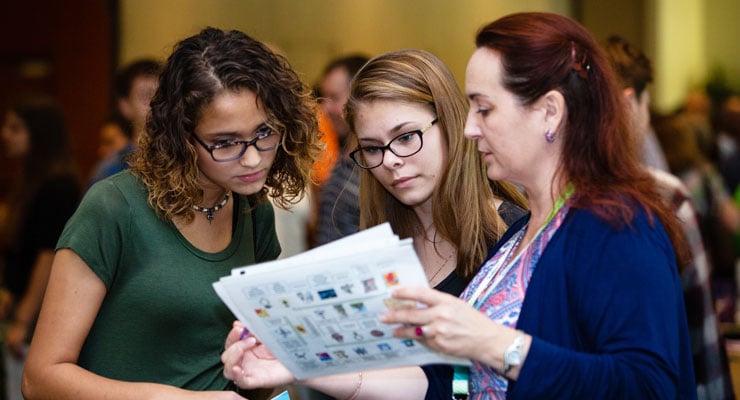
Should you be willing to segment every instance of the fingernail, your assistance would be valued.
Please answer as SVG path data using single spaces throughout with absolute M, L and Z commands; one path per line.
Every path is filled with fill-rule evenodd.
M 245 326 L 242 331 L 240 336 L 240 340 L 244 340 L 248 337 L 249 331 Z

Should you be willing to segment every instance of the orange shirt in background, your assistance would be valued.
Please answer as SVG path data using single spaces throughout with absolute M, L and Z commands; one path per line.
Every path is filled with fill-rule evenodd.
M 312 176 L 314 180 L 319 187 L 327 180 L 338 157 L 339 149 L 338 139 L 330 120 L 320 109 L 317 114 L 320 133 L 321 131 L 321 140 L 325 146 L 324 151 L 319 159 L 314 165 L 312 171 Z

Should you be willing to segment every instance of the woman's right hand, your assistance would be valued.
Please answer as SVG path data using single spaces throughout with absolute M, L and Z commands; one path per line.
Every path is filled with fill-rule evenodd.
M 241 323 L 235 322 L 226 339 L 226 348 L 221 357 L 224 367 L 224 376 L 233 381 L 242 389 L 270 388 L 295 382 L 295 378 L 285 366 L 273 356 L 267 347 L 254 336 L 249 334 L 246 339 L 240 339 L 245 328 Z

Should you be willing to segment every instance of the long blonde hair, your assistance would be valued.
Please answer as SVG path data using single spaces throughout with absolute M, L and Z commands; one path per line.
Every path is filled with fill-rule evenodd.
M 457 251 L 457 263 L 456 272 L 463 277 L 473 276 L 487 255 L 489 249 L 500 237 L 507 227 L 496 211 L 492 185 L 503 198 L 523 207 L 524 198 L 513 185 L 500 182 L 492 184 L 487 178 L 474 142 L 464 139 L 463 132 L 467 111 L 467 103 L 448 68 L 432 54 L 419 50 L 401 50 L 381 55 L 370 60 L 358 73 L 352 81 L 350 95 L 345 110 L 345 116 L 352 132 L 356 132 L 354 121 L 356 110 L 360 104 L 380 100 L 398 101 L 423 105 L 435 112 L 445 142 L 449 149 L 449 157 L 442 176 L 432 196 L 433 220 L 438 235 L 454 245 Z M 372 175 L 369 170 L 362 170 L 360 180 L 360 228 L 366 228 L 388 221 L 399 236 L 408 237 L 422 233 L 423 228 L 413 210 L 393 197 Z

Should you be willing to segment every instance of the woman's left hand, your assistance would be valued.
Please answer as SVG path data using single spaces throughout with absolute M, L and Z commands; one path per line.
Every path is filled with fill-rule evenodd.
M 381 321 L 390 324 L 401 324 L 405 326 L 394 329 L 394 336 L 401 338 L 409 338 L 418 340 L 428 347 L 446 354 L 464 358 L 481 360 L 481 349 L 487 347 L 503 334 L 512 334 L 513 330 L 498 324 L 457 297 L 430 288 L 416 287 L 397 288 L 393 293 L 393 297 L 400 300 L 410 300 L 427 305 L 427 308 L 400 308 L 390 310 L 381 316 Z

